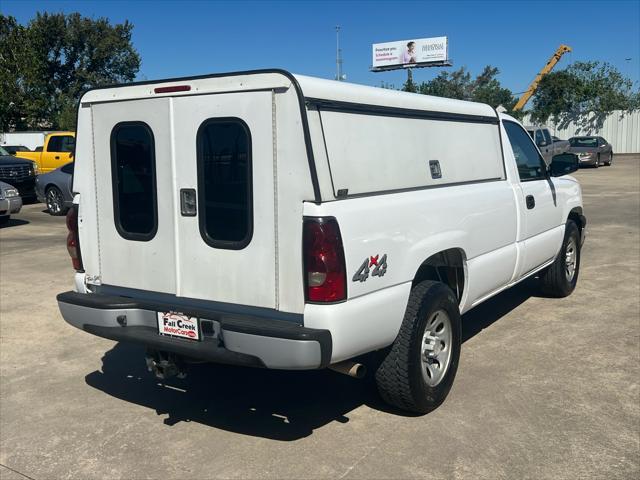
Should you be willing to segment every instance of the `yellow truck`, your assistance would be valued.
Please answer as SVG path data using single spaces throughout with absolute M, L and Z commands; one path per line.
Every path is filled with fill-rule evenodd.
M 16 151 L 15 157 L 25 158 L 36 162 L 39 168 L 39 173 L 46 173 L 54 170 L 73 160 L 73 154 L 75 146 L 75 132 L 68 131 L 64 132 L 57 132 L 48 134 L 45 138 L 44 145 L 40 151 Z

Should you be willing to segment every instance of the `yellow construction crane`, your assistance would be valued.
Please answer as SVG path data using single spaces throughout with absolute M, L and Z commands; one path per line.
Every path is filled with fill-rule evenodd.
M 552 70 L 565 53 L 572 51 L 571 47 L 562 44 L 551 57 L 532 82 L 526 92 L 522 95 L 513 109 L 515 111 L 521 110 L 535 92 L 542 78 Z

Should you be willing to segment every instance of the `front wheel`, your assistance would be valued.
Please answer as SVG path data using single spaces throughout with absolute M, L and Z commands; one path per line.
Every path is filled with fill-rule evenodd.
M 404 318 L 399 332 L 388 354 L 376 371 L 375 378 L 380 395 L 386 402 L 401 409 L 419 413 L 426 413 L 438 407 L 445 399 L 453 383 L 457 370 L 461 345 L 461 319 L 457 300 L 452 290 L 440 282 L 424 281 L 412 288 Z
M 576 287 L 580 265 L 580 233 L 575 221 L 569 220 L 566 224 L 563 242 L 559 253 L 554 262 L 541 274 L 542 290 L 547 295 L 560 298 L 570 295 Z

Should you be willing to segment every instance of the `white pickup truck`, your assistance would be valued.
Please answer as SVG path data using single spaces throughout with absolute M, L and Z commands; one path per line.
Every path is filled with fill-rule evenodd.
M 273 69 L 138 83 L 90 90 L 80 100 L 74 178 L 75 205 L 68 214 L 68 247 L 75 270 L 75 290 L 58 295 L 59 308 L 66 322 L 97 336 L 146 345 L 148 368 L 161 378 L 181 372 L 192 359 L 276 369 L 315 369 L 328 367 L 358 377 L 364 372 L 358 356 L 378 350 L 382 358 L 373 371 L 381 396 L 391 404 L 410 411 L 427 412 L 444 401 L 456 373 L 461 346 L 461 314 L 525 278 L 536 275 L 547 295 L 568 296 L 576 285 L 585 226 L 580 184 L 569 174 L 578 168 L 575 154 L 556 156 L 548 168 L 526 130 L 514 119 L 486 105 L 311 78 Z

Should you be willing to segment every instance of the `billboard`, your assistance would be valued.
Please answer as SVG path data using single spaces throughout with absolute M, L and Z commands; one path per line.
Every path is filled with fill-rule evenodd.
M 429 66 L 429 64 L 439 64 L 448 63 L 448 40 L 446 36 L 440 37 L 417 39 L 373 44 L 372 57 L 372 70 L 403 68 L 414 66 Z

